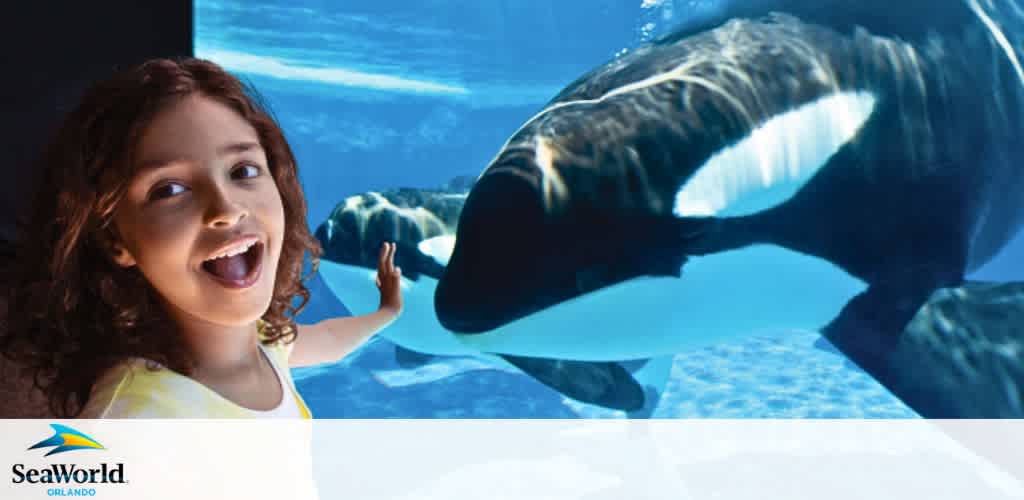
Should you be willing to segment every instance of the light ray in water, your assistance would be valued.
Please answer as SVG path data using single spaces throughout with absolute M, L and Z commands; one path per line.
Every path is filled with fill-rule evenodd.
M 996 41 L 1003 50 L 1010 61 L 1023 85 L 1024 85 L 1024 71 L 1014 50 L 1005 34 L 980 5 L 977 0 L 968 0 L 969 6 L 975 13 L 990 32 Z

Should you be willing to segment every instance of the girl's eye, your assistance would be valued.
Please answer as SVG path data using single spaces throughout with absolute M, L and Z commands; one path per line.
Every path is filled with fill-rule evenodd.
M 250 164 L 242 164 L 232 170 L 231 174 L 233 179 L 247 179 L 257 177 L 260 175 L 260 167 Z
M 187 188 L 181 184 L 174 182 L 169 182 L 158 186 L 151 190 L 149 197 L 150 200 L 155 200 L 167 198 L 175 196 L 187 190 Z

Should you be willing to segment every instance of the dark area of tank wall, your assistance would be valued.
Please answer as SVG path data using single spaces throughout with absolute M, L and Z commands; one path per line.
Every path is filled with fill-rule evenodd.
M 138 1 L 134 0 L 106 0 L 99 2 L 60 0 L 36 2 L 6 2 L 0 13 L 0 97 L 3 101 L 0 116 L 0 165 L 3 169 L 0 184 L 0 269 L 9 265 L 14 246 L 16 219 L 24 213 L 40 179 L 33 164 L 52 131 L 74 104 L 86 87 L 115 70 L 150 58 L 191 55 L 193 34 L 193 0 Z M 0 356 L 0 418 L 45 416 L 39 395 L 27 390 L 30 384 L 18 375 L 18 370 Z M 5 299 L 0 295 L 0 314 L 6 314 Z

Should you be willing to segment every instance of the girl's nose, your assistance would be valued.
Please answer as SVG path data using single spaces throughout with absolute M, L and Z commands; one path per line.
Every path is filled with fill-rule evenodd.
M 248 215 L 248 211 L 243 204 L 232 198 L 231 193 L 220 187 L 212 187 L 209 192 L 209 200 L 204 221 L 207 226 L 213 228 L 222 228 L 231 227 L 238 223 Z

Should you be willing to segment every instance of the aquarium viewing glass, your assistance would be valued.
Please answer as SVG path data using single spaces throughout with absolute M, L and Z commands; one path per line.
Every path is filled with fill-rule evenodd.
M 308 205 L 308 223 L 321 239 L 338 236 L 347 224 L 374 224 L 373 216 L 344 222 L 341 211 L 358 203 L 368 211 L 409 203 L 398 214 L 413 222 L 388 226 L 403 236 L 434 223 L 452 232 L 467 189 L 512 135 L 562 89 L 591 70 L 669 32 L 681 20 L 713 8 L 714 3 L 661 0 L 431 0 L 415 2 L 387 0 L 310 1 L 296 0 L 195 0 L 195 54 L 218 63 L 254 86 L 280 123 L 296 155 Z M 419 342 L 444 333 L 432 317 L 431 276 L 406 277 L 407 310 L 398 322 L 339 363 L 295 370 L 297 385 L 318 418 L 606 418 L 640 417 L 842 418 L 917 418 L 917 414 L 813 331 L 754 330 L 735 337 L 694 344 L 691 350 L 627 365 L 657 397 L 657 403 L 634 413 L 581 403 L 547 387 L 501 359 L 458 346 L 429 352 Z M 341 268 L 343 247 L 328 248 L 323 270 L 311 283 L 313 298 L 298 320 L 309 322 L 340 314 L 370 312 L 378 296 L 366 269 Z M 446 239 L 419 233 L 413 246 L 443 267 Z M 614 313 L 627 320 L 647 299 L 616 304 Z M 572 321 L 551 322 L 551 328 L 572 329 Z M 347 277 L 356 279 L 356 285 L 340 283 Z M 431 204 L 425 212 L 415 204 Z

